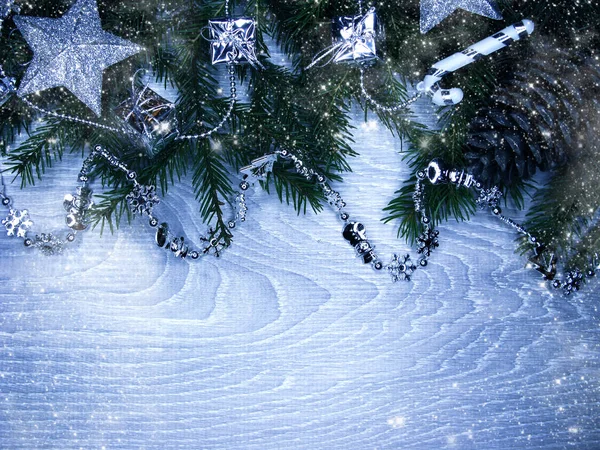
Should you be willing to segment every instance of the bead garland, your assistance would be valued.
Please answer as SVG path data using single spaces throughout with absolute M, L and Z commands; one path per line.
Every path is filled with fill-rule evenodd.
M 206 244 L 200 249 L 191 248 L 182 236 L 178 236 L 171 233 L 167 222 L 161 222 L 158 217 L 154 214 L 153 209 L 160 201 L 156 193 L 156 187 L 152 185 L 143 185 L 138 182 L 136 172 L 131 170 L 115 156 L 103 147 L 98 145 L 84 161 L 79 176 L 79 182 L 88 183 L 91 169 L 96 165 L 98 159 L 105 159 L 112 167 L 125 173 L 128 181 L 133 184 L 133 188 L 126 198 L 129 209 L 134 215 L 143 215 L 149 219 L 148 223 L 152 228 L 156 228 L 155 242 L 160 247 L 169 250 L 176 256 L 183 259 L 189 258 L 196 261 L 202 256 L 210 254 L 219 257 L 223 251 L 228 245 L 223 238 L 216 238 L 212 229 L 208 230 L 207 236 L 200 236 L 200 240 Z M 229 229 L 235 228 L 236 223 L 246 221 L 247 207 L 245 193 L 241 190 L 234 199 L 235 212 L 228 224 Z M 227 233 L 231 238 L 231 232 Z
M 402 280 L 409 281 L 418 267 L 426 267 L 431 254 L 439 245 L 438 239 L 439 233 L 433 226 L 430 219 L 427 215 L 424 202 L 424 192 L 421 180 L 417 180 L 414 198 L 415 210 L 420 216 L 421 220 L 422 231 L 417 240 L 419 258 L 414 262 L 409 254 L 394 254 L 389 264 L 384 264 L 375 250 L 375 246 L 368 240 L 365 228 L 362 223 L 350 220 L 350 216 L 345 209 L 347 205 L 339 193 L 331 188 L 324 176 L 306 166 L 298 156 L 285 149 L 255 160 L 250 167 L 260 167 L 262 172 L 260 179 L 264 180 L 273 167 L 273 162 L 280 159 L 293 161 L 296 172 L 311 182 L 316 182 L 332 209 L 334 209 L 343 223 L 342 235 L 355 250 L 356 256 L 362 259 L 364 264 L 370 264 L 375 271 L 388 272 L 394 282 Z
M 554 253 L 548 254 L 546 246 L 535 236 L 530 233 L 525 227 L 502 214 L 502 210 L 499 205 L 502 193 L 497 186 L 484 189 L 482 183 L 478 181 L 471 175 L 461 170 L 445 168 L 442 162 L 436 159 L 430 162 L 426 170 L 422 170 L 417 173 L 418 179 L 427 179 L 433 184 L 451 183 L 459 187 L 473 188 L 479 193 L 475 203 L 482 209 L 489 209 L 493 215 L 527 238 L 534 247 L 533 254 L 529 259 L 532 267 L 543 275 L 544 279 L 551 282 L 553 288 L 562 290 L 565 295 L 569 295 L 581 288 L 586 278 L 593 278 L 596 274 L 596 270 L 600 269 L 600 259 L 596 254 L 589 266 L 585 271 L 575 268 L 566 271 L 561 278 L 557 276 L 557 265 L 558 259 Z
M 8 212 L 5 218 L 0 221 L 8 236 L 21 238 L 26 248 L 36 248 L 46 255 L 54 255 L 62 253 L 64 246 L 74 241 L 78 232 L 85 230 L 88 226 L 88 212 L 93 207 L 92 192 L 85 182 L 76 189 L 75 194 L 67 194 L 64 199 L 63 206 L 66 212 L 66 225 L 70 228 L 70 232 L 63 238 L 59 237 L 53 233 L 43 233 L 35 234 L 35 237 L 30 237 L 30 233 L 33 223 L 27 209 L 17 209 L 13 207 L 11 198 L 6 195 L 5 191 L 6 187 L 2 176 L 0 175 L 2 190 L 0 197 L 2 206 L 6 208 Z
M 361 66 L 360 71 L 360 82 L 361 92 L 367 101 L 373 105 L 377 109 L 389 113 L 394 113 L 399 111 L 399 110 L 407 108 L 417 101 L 421 97 L 423 96 L 424 92 L 418 92 L 414 95 L 408 99 L 401 103 L 397 104 L 393 106 L 386 106 L 382 105 L 372 98 L 372 97 L 367 91 L 364 84 L 364 70 Z

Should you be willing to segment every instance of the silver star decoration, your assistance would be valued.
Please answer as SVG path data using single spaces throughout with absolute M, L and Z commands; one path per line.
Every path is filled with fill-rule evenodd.
M 503 19 L 494 0 L 421 0 L 420 7 L 420 25 L 421 33 L 426 33 L 459 8 L 477 14 L 497 20 Z
M 21 83 L 17 93 L 20 97 L 51 88 L 62 86 L 69 90 L 99 116 L 101 112 L 102 79 L 104 69 L 143 50 L 139 46 L 102 30 L 96 0 L 79 0 L 64 16 L 58 19 L 20 16 L 14 18 L 15 23 L 34 53 L 33 59 Z

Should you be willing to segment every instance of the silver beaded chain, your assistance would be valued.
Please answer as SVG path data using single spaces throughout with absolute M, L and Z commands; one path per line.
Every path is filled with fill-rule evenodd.
M 266 179 L 266 175 L 272 171 L 273 163 L 279 158 L 292 161 L 296 172 L 310 182 L 316 182 L 331 208 L 335 210 L 343 224 L 342 235 L 354 249 L 356 256 L 362 259 L 363 263 L 368 264 L 376 271 L 387 271 L 394 282 L 402 280 L 409 281 L 418 267 L 426 267 L 431 254 L 439 245 L 438 240 L 439 232 L 435 230 L 426 212 L 424 198 L 424 191 L 421 184 L 421 180 L 417 181 L 414 199 L 415 210 L 421 219 L 421 233 L 417 239 L 418 245 L 417 252 L 420 256 L 414 263 L 409 254 L 394 254 L 389 264 L 384 264 L 375 251 L 375 246 L 368 240 L 363 223 L 350 220 L 350 216 L 346 211 L 346 203 L 338 192 L 331 188 L 323 175 L 306 166 L 304 162 L 296 155 L 284 149 L 258 159 L 252 162 L 251 167 L 263 169 L 260 179 Z
M 133 184 L 133 188 L 126 198 L 129 209 L 134 215 L 145 215 L 149 220 L 149 225 L 156 230 L 155 240 L 157 245 L 170 251 L 176 256 L 183 259 L 197 260 L 202 256 L 211 254 L 218 257 L 228 245 L 223 238 L 216 238 L 213 230 L 209 229 L 207 235 L 200 236 L 200 240 L 204 243 L 199 249 L 192 248 L 183 237 L 170 232 L 168 222 L 161 222 L 152 209 L 161 201 L 156 193 L 156 187 L 152 185 L 143 185 L 138 182 L 136 172 L 131 170 L 114 155 L 99 145 L 94 147 L 91 153 L 84 161 L 79 176 L 79 181 L 85 183 L 89 181 L 91 169 L 97 164 L 97 160 L 102 159 L 106 160 L 110 166 L 125 173 L 128 181 Z M 241 191 L 235 196 L 233 217 L 228 223 L 229 230 L 235 228 L 236 224 L 246 220 L 247 208 L 245 193 Z
M 394 113 L 399 111 L 408 107 L 417 101 L 423 94 L 423 92 L 419 92 L 403 102 L 392 106 L 386 106 L 382 105 L 375 100 L 367 91 L 365 87 L 364 80 L 364 70 L 361 66 L 360 71 L 360 83 L 361 91 L 366 100 L 374 106 L 378 110 L 389 113 Z
M 224 116 L 218 124 L 210 130 L 203 133 L 192 135 L 178 135 L 174 140 L 193 140 L 206 138 L 211 136 L 212 134 L 221 129 L 230 118 L 235 107 L 237 95 L 235 71 L 235 66 L 231 63 L 227 65 L 229 75 L 230 87 L 230 101 L 228 110 Z M 227 9 L 228 1 L 226 3 L 226 11 Z
M 2 188 L 0 195 L 1 204 L 7 210 L 7 214 L 1 223 L 9 237 L 17 237 L 22 239 L 26 248 L 36 248 L 46 255 L 54 255 L 62 253 L 64 246 L 74 241 L 77 234 L 87 228 L 89 222 L 88 213 L 92 206 L 91 192 L 85 183 L 77 188 L 75 194 L 68 194 L 64 197 L 63 206 L 66 212 L 66 225 L 70 228 L 70 232 L 63 238 L 59 237 L 53 233 L 39 233 L 32 237 L 31 230 L 33 223 L 27 209 L 20 210 L 13 207 L 11 198 L 6 195 L 6 187 L 3 177 L 0 173 L 0 181 Z
M 228 64 L 228 68 L 230 84 L 230 100 L 229 107 L 226 113 L 219 123 L 211 129 L 203 133 L 192 135 L 184 135 L 178 134 L 174 140 L 196 140 L 210 137 L 214 133 L 220 130 L 230 118 L 235 106 L 237 94 L 235 74 L 235 69 L 232 64 Z M 30 107 L 44 114 L 61 119 L 83 124 L 110 131 L 117 133 L 128 134 L 129 132 L 124 128 L 118 128 L 106 125 L 101 123 L 80 118 L 66 114 L 58 113 L 45 109 L 35 104 L 23 97 L 22 101 Z M 0 76 L 5 77 L 3 69 Z M 177 129 L 176 133 L 180 133 Z
M 489 209 L 491 213 L 501 221 L 517 231 L 521 235 L 525 236 L 534 247 L 533 254 L 529 259 L 532 267 L 543 275 L 544 279 L 551 282 L 554 289 L 561 289 L 565 295 L 569 295 L 581 288 L 586 278 L 593 278 L 596 274 L 596 270 L 600 269 L 600 258 L 596 254 L 590 263 L 590 265 L 585 271 L 575 268 L 565 271 L 561 277 L 557 276 L 557 267 L 558 259 L 555 254 L 549 253 L 545 245 L 522 225 L 503 215 L 499 205 L 502 194 L 501 190 L 496 186 L 487 189 L 483 189 L 483 184 L 475 179 L 472 175 L 460 170 L 445 168 L 442 162 L 436 159 L 430 162 L 427 168 L 417 173 L 418 180 L 427 179 L 433 184 L 451 183 L 460 187 L 473 188 L 479 193 L 475 203 L 482 209 Z

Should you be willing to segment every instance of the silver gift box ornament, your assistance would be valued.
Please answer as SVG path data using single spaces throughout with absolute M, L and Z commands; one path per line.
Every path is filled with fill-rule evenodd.
M 333 45 L 340 45 L 339 50 L 334 54 L 333 62 L 367 62 L 377 60 L 376 47 L 376 40 L 378 32 L 380 32 L 375 9 L 371 8 L 365 15 L 338 17 L 332 20 Z
M 209 20 L 209 25 L 211 49 L 212 64 L 227 63 L 232 63 L 236 64 L 245 63 L 256 64 L 258 60 L 255 53 L 256 45 L 256 24 L 254 19 L 250 18 L 223 18 Z

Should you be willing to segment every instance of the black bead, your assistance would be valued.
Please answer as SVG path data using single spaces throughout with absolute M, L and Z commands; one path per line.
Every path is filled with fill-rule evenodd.
M 500 215 L 502 212 L 501 208 L 496 206 L 492 209 L 492 213 L 495 215 Z
M 372 252 L 368 252 L 362 256 L 363 262 L 365 264 L 372 263 L 376 258 L 375 254 Z
M 28 238 L 29 239 L 25 239 L 24 242 L 25 247 L 31 247 L 33 245 L 33 241 L 32 240 Z
M 199 257 L 199 253 L 196 251 L 192 251 L 190 254 L 191 258 L 194 260 L 198 259 Z
M 428 262 L 426 259 L 421 259 L 419 262 L 419 264 L 423 267 L 427 266 Z
M 344 212 L 340 214 L 340 216 L 341 220 L 346 221 L 349 219 L 349 214 L 348 214 Z
M 366 240 L 365 228 L 364 225 L 358 222 L 349 222 L 344 228 L 343 233 L 343 237 L 351 244 L 349 245 L 355 246 L 362 241 Z
M 375 263 L 374 261 L 373 268 L 376 270 L 382 270 L 383 266 L 383 265 L 380 261 L 376 261 Z
M 2 200 L 2 204 L 6 206 L 10 204 L 10 199 L 7 197 Z
M 555 280 L 552 284 L 555 289 L 559 289 L 560 288 L 562 283 L 558 280 Z
M 156 227 L 158 224 L 158 220 L 155 218 L 151 218 L 149 222 L 150 226 L 152 227 Z
M 235 224 L 236 225 L 234 221 L 229 221 L 228 224 L 229 228 L 233 228 L 231 229 L 235 228 Z
M 595 275 L 595 271 L 592 269 L 588 269 L 587 274 L 588 277 L 594 277 Z
M 249 183 L 248 183 L 244 181 L 242 182 L 241 182 L 239 186 L 241 190 L 245 190 L 244 191 L 248 189 L 249 187 Z
M 162 223 L 157 230 L 156 235 L 156 243 L 159 247 L 163 247 L 167 244 L 168 232 L 169 228 L 167 223 Z

